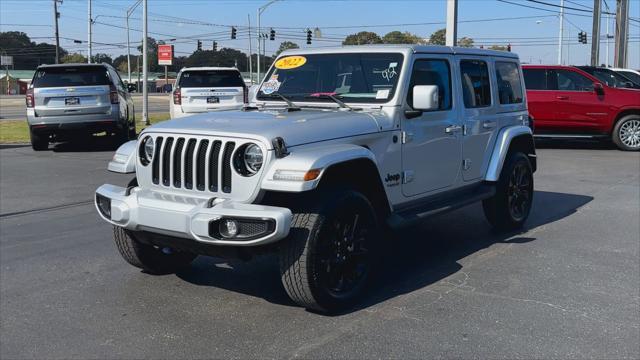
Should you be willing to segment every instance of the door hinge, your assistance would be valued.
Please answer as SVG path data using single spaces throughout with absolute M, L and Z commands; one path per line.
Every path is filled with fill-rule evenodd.
M 404 131 L 402 133 L 402 144 L 405 144 L 411 142 L 413 139 L 413 133 L 408 132 Z
M 471 160 L 469 159 L 464 159 L 462 163 L 463 167 L 463 170 L 469 170 L 471 166 Z
M 402 182 L 403 184 L 407 184 L 413 181 L 414 179 L 414 171 L 410 170 L 406 170 L 408 171 L 403 171 L 402 176 Z

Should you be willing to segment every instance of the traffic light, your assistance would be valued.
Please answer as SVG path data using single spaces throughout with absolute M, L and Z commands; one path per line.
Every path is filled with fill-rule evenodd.
M 586 44 L 587 44 L 587 33 L 584 31 L 582 31 L 578 33 L 579 39 L 579 43 Z
M 213 41 L 213 51 L 217 51 L 217 42 L 215 41 Z
M 232 27 L 231 30 L 231 39 L 236 39 L 237 35 L 237 29 L 234 27 Z
M 197 51 L 201 51 L 202 49 L 202 43 L 199 39 L 197 42 Z
M 275 36 L 276 32 L 273 28 L 270 31 L 269 40 L 273 41 L 274 39 L 275 41 Z
M 307 44 L 311 44 L 312 35 L 312 31 L 311 30 L 307 30 L 307 37 L 306 42 Z

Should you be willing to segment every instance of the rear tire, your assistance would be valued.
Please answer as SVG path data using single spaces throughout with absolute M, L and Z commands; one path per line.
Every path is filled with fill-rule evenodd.
M 40 134 L 35 133 L 32 131 L 30 131 L 30 139 L 32 147 L 34 151 L 40 151 L 47 150 L 48 148 L 49 141 L 48 136 Z
M 624 117 L 619 120 L 614 127 L 612 134 L 612 140 L 619 149 L 625 151 L 640 151 L 640 115 L 632 114 Z
M 486 218 L 493 227 L 499 230 L 514 230 L 522 227 L 528 218 L 532 204 L 534 191 L 533 174 L 531 163 L 526 155 L 520 152 L 514 152 L 509 155 L 504 165 L 496 187 L 496 194 L 492 197 L 483 201 L 483 208 Z
M 354 305 L 366 288 L 377 248 L 378 226 L 375 213 L 369 201 L 362 194 L 352 191 L 341 191 L 334 195 L 326 193 L 317 197 L 318 201 L 309 202 L 319 206 L 312 208 L 305 208 L 294 214 L 289 237 L 282 242 L 279 255 L 281 279 L 286 291 L 291 299 L 305 308 L 321 312 L 332 313 L 346 309 Z
M 128 263 L 145 271 L 151 274 L 167 274 L 176 272 L 176 271 L 189 265 L 198 255 L 192 253 L 175 251 L 169 252 L 154 246 L 142 243 L 135 238 L 135 233 L 118 226 L 113 226 L 114 238 L 117 248 L 121 255 Z

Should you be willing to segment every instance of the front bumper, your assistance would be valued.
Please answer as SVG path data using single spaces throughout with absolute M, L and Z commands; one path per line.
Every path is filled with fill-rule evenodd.
M 290 210 L 286 208 L 251 204 L 244 204 L 222 199 L 215 200 L 167 194 L 139 188 L 128 189 L 123 187 L 106 184 L 96 190 L 95 206 L 101 217 L 112 224 L 134 231 L 146 231 L 181 238 L 191 239 L 207 244 L 218 245 L 251 246 L 261 245 L 274 242 L 284 238 L 288 235 L 291 224 L 292 214 Z M 222 219 L 237 219 L 255 221 L 268 221 L 271 225 L 268 233 L 249 239 L 218 239 L 211 231 L 210 224 Z M 109 200 L 110 214 L 105 214 L 98 203 L 99 197 Z

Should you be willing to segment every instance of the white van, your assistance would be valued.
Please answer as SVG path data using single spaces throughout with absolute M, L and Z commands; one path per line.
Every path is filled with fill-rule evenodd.
M 172 98 L 170 102 L 170 115 L 172 119 L 205 112 L 218 110 L 241 109 L 247 101 L 248 92 L 244 81 L 238 69 L 225 67 L 193 67 L 191 68 L 183 68 L 178 75 L 175 88 L 172 93 Z

